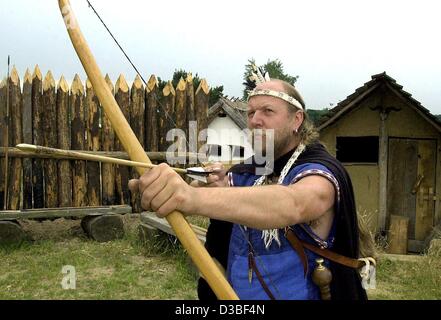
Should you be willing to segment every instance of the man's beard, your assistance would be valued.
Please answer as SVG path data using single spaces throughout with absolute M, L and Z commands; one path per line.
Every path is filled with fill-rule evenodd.
M 291 143 L 294 138 L 291 128 L 287 128 L 273 129 L 253 129 L 251 138 L 253 138 L 251 142 L 255 153 L 267 157 L 269 153 L 273 153 L 275 159 L 283 155 L 286 151 L 287 146 Z

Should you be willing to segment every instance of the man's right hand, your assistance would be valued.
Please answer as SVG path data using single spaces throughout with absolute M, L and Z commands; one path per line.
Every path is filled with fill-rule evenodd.
M 200 181 L 196 180 L 193 181 L 189 184 L 194 187 L 227 187 L 229 186 L 228 181 L 227 170 L 224 168 L 222 163 L 218 162 L 207 165 L 203 168 L 207 171 L 214 171 L 208 176 L 207 177 L 207 183 L 204 183 Z

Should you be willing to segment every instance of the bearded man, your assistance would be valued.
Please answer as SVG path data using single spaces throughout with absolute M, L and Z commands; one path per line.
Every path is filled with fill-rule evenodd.
M 319 254 L 298 244 L 306 243 L 313 247 L 332 251 L 347 258 L 358 259 L 358 227 L 352 186 L 349 176 L 343 167 L 318 141 L 318 135 L 307 118 L 303 99 L 293 86 L 283 81 L 274 79 L 259 83 L 250 93 L 248 103 L 248 127 L 252 130 L 259 129 L 255 139 L 261 139 L 262 152 L 269 152 L 269 146 L 265 141 L 268 133 L 273 133 L 274 160 L 261 164 L 254 158 L 233 167 L 227 172 L 223 171 L 210 175 L 207 186 L 196 182 L 189 185 L 166 164 L 162 164 L 146 173 L 138 180 L 132 180 L 129 185 L 130 189 L 141 193 L 141 205 L 146 210 L 154 210 L 161 218 L 176 210 L 186 215 L 200 215 L 212 219 L 207 232 L 207 250 L 226 268 L 227 278 L 240 299 L 320 299 L 319 287 L 312 281 L 312 273 Z M 367 299 L 356 270 L 325 258 L 324 264 L 332 270 L 331 295 L 332 299 Z M 198 287 L 199 298 L 214 296 L 202 278 Z

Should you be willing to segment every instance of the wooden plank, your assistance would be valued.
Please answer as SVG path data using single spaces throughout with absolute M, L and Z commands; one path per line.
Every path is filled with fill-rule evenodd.
M 4 211 L 0 211 L 0 220 L 21 219 L 29 219 L 52 218 L 75 217 L 79 217 L 79 218 L 92 215 L 113 214 L 128 214 L 132 212 L 131 207 L 126 205 L 120 205 L 116 206 L 109 206 L 87 207 L 77 207 L 55 208 L 49 208 L 37 209 Z
M 25 73 L 23 87 L 23 113 L 22 117 L 23 139 L 24 143 L 33 144 L 32 131 L 32 76 L 28 68 Z M 32 159 L 23 159 L 23 208 L 28 209 L 32 208 Z
M 102 205 L 109 205 L 115 203 L 115 167 L 113 164 L 103 163 L 102 166 Z M 101 108 L 102 120 L 102 151 L 109 152 L 114 150 L 115 133 L 107 116 Z M 112 93 L 114 93 L 114 87 L 108 74 L 105 79 L 108 86 Z
M 175 139 L 173 143 L 175 143 L 179 154 L 183 153 L 187 151 L 187 145 L 188 127 L 186 105 L 186 83 L 182 77 L 178 83 L 176 87 L 175 113 L 176 115 L 176 128 L 183 131 L 176 132 L 179 135 Z M 182 167 L 185 163 L 185 157 L 179 157 L 176 161 L 176 165 Z M 182 136 L 182 132 L 185 134 Z
M 407 252 L 408 236 L 408 232 L 409 218 L 401 216 L 394 215 L 390 215 L 390 222 L 389 235 L 388 239 L 389 241 L 388 253 L 397 254 L 406 254 Z
M 64 77 L 62 76 L 58 84 L 57 93 L 57 126 L 58 148 L 67 150 L 71 148 L 71 136 L 69 104 L 70 97 L 69 96 L 69 87 Z M 58 202 L 60 207 L 72 207 L 72 176 L 71 161 L 67 160 L 58 160 Z
M 20 81 L 17 70 L 13 67 L 10 78 L 9 95 L 10 93 L 10 113 L 11 119 L 10 124 L 11 128 L 10 135 L 12 145 L 15 145 L 23 141 L 22 134 L 22 99 Z M 23 170 L 22 169 L 22 159 L 14 158 L 10 161 L 10 167 L 8 183 L 8 199 L 7 208 L 14 210 L 19 209 L 20 205 L 21 187 Z
M 437 151 L 436 140 L 418 140 L 418 171 L 417 173 L 418 177 L 423 177 L 416 191 L 416 208 L 415 231 L 415 240 L 423 241 L 430 233 L 434 225 L 435 203 L 434 196 L 436 193 L 436 155 Z
M 407 139 L 389 138 L 389 145 L 388 180 L 388 211 L 387 224 L 390 224 L 389 215 L 397 215 L 409 218 L 409 239 L 414 239 L 415 235 L 415 222 L 416 196 L 411 192 L 417 179 L 417 158 L 418 144 L 416 140 Z
M 145 118 L 145 127 L 146 125 L 145 134 L 145 149 L 152 151 L 159 151 L 159 145 L 158 134 L 159 130 L 158 125 L 159 125 L 158 114 L 157 109 L 159 108 L 158 103 L 158 83 L 156 77 L 152 74 L 146 86 L 146 95 Z M 151 158 L 152 161 L 155 160 Z
M 43 81 L 43 92 L 42 103 L 44 111 L 44 115 L 42 121 L 46 129 L 43 135 L 43 145 L 49 147 L 57 147 L 57 135 L 56 128 L 57 124 L 56 117 L 56 103 L 55 82 L 51 72 L 49 70 Z M 50 159 L 45 159 L 43 163 L 44 169 L 45 202 L 45 207 L 58 207 L 58 202 L 57 164 L 56 160 Z
M 176 236 L 176 235 L 166 219 L 161 218 L 157 217 L 155 213 L 151 212 L 144 212 L 142 213 L 141 214 L 141 222 L 142 222 L 158 229 L 166 233 Z M 190 224 L 190 226 L 196 234 L 196 235 L 201 242 L 205 243 L 206 239 L 206 229 Z
M 207 129 L 208 125 L 207 121 L 208 121 L 209 96 L 210 89 L 205 79 L 202 79 L 196 91 L 195 96 L 195 111 L 196 119 L 198 126 L 198 137 L 200 133 L 201 135 L 201 131 Z M 207 142 L 205 141 L 198 141 L 198 150 Z
M 162 108 L 159 119 L 159 131 L 160 135 L 159 140 L 159 151 L 166 151 L 170 143 L 166 139 L 168 131 L 174 127 L 175 117 L 175 101 L 176 93 L 171 82 L 169 80 L 162 92 L 163 96 L 162 100 Z
M 7 129 L 6 124 L 6 88 L 7 86 L 6 79 L 3 79 L 0 83 L 0 147 L 7 147 L 7 143 L 5 140 L 6 134 L 5 130 Z M 0 210 L 4 208 L 4 203 L 5 181 L 5 162 L 4 155 L 0 155 Z M 9 152 L 8 155 L 9 157 Z
M 99 109 L 99 102 L 97 96 L 96 96 L 89 80 L 86 80 L 86 95 L 85 104 L 87 116 L 87 150 L 92 151 L 98 151 L 100 148 L 100 131 L 99 124 L 100 120 Z M 101 201 L 100 171 L 100 166 L 99 162 L 87 161 L 87 183 L 88 205 L 91 206 L 96 206 L 100 205 Z
M 72 150 L 85 150 L 85 121 L 84 98 L 84 87 L 78 75 L 75 75 L 71 89 L 71 100 L 70 104 L 72 119 L 71 128 L 72 132 L 71 141 Z M 87 195 L 86 172 L 86 162 L 84 161 L 75 160 L 73 163 L 73 206 L 77 207 L 86 206 L 87 204 Z
M 43 145 L 43 134 L 45 129 L 42 123 L 43 112 L 42 99 L 42 74 L 37 64 L 32 75 L 32 103 L 33 135 L 33 143 L 37 145 Z M 32 160 L 32 170 L 33 192 L 33 208 L 40 208 L 44 207 L 43 161 L 37 158 Z
M 130 124 L 133 131 L 138 138 L 143 148 L 145 149 L 145 143 L 144 139 L 145 135 L 145 118 L 144 114 L 145 110 L 145 89 L 142 83 L 141 78 L 137 75 L 132 85 L 130 95 L 131 96 L 130 103 Z M 138 194 L 130 194 L 130 202 L 134 212 L 138 212 L 138 213 L 142 211 L 141 205 L 140 198 Z M 135 179 L 139 178 L 139 175 L 135 168 L 130 168 L 130 178 Z
M 129 173 L 129 169 L 128 167 L 116 165 L 115 168 L 116 203 L 121 204 L 126 204 L 130 203 L 130 196 L 128 188 Z M 122 73 L 118 78 L 115 85 L 115 99 L 121 110 L 124 115 L 125 119 L 130 123 L 130 115 L 129 111 L 130 97 L 129 88 L 127 83 Z M 116 137 L 115 142 L 114 150 L 119 151 L 124 149 L 118 137 Z

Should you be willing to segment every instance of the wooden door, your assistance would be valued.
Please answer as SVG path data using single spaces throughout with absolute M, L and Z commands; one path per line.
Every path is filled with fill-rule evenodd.
M 388 208 L 386 223 L 388 228 L 390 221 L 390 215 L 397 215 L 409 218 L 408 237 L 410 241 L 409 250 L 413 248 L 417 248 L 430 232 L 433 226 L 435 204 L 434 199 L 436 192 L 435 188 L 436 164 L 436 140 L 426 140 L 395 138 L 389 138 L 388 166 L 388 188 L 387 210 Z

